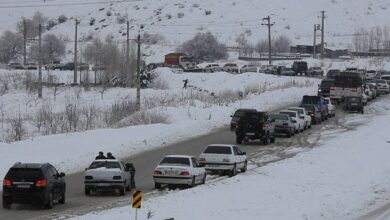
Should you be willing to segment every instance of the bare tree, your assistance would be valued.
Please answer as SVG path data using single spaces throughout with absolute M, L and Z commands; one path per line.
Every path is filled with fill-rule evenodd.
M 201 60 L 208 60 L 210 61 L 218 59 L 225 59 L 227 56 L 227 49 L 226 45 L 223 44 L 218 42 L 217 38 L 209 32 L 205 33 L 199 33 L 192 39 L 184 43 L 179 47 L 183 50 L 181 51 L 196 57 Z
M 292 41 L 291 40 L 287 35 L 283 34 L 279 36 L 273 41 L 273 51 L 280 53 L 285 52 L 289 52 Z
M 1 37 L 0 38 L 0 62 L 7 63 L 16 58 L 17 58 L 17 56 L 21 54 L 23 49 L 23 37 L 22 35 L 18 33 L 14 33 L 10 31 L 5 31 Z
M 268 47 L 268 40 L 262 39 L 264 40 L 261 40 L 255 45 L 254 50 L 261 56 L 262 53 L 268 52 L 269 48 Z
M 386 50 L 389 50 L 390 48 L 390 29 L 389 25 L 385 25 L 383 28 L 383 35 L 384 45 L 383 45 Z
M 24 120 L 20 112 L 19 112 L 17 117 L 15 118 L 10 119 L 10 128 L 9 132 L 10 138 L 9 136 L 9 141 L 21 141 L 26 134 L 26 131 L 24 125 Z
M 55 60 L 57 60 L 64 55 L 65 55 L 65 42 L 58 38 L 53 34 L 48 34 L 43 37 L 42 52 L 42 58 L 44 63 L 51 63 Z M 38 44 L 35 44 L 30 47 L 29 57 L 33 59 L 38 60 L 38 53 L 39 49 L 38 48 Z

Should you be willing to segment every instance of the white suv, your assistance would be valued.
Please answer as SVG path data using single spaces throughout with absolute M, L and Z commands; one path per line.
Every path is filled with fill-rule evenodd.
M 100 159 L 92 162 L 90 166 L 86 169 L 84 178 L 85 188 L 85 195 L 89 195 L 91 191 L 104 190 L 118 190 L 120 195 L 125 195 L 125 191 L 130 191 L 131 187 L 130 170 L 130 165 L 118 160 L 112 159 Z
M 247 158 L 246 153 L 241 151 L 238 146 L 230 145 L 215 144 L 207 146 L 205 150 L 200 154 L 199 158 L 199 162 L 204 165 L 207 171 L 225 171 L 229 172 L 229 176 L 235 176 L 239 168 L 241 172 L 246 172 L 247 168 Z

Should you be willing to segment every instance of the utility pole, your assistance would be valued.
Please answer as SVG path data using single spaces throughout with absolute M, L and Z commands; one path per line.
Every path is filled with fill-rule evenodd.
M 77 31 L 78 21 L 79 20 L 75 19 L 75 36 L 74 53 L 74 82 L 76 85 L 77 81 L 77 52 L 78 54 L 77 47 L 77 43 L 78 39 L 77 41 L 78 36 Z
M 269 63 L 271 66 L 272 62 L 272 52 L 271 35 L 271 28 L 274 24 L 275 23 L 271 23 L 271 19 L 269 15 L 268 17 L 264 18 L 263 17 L 263 21 L 267 21 L 261 25 L 266 25 L 268 28 L 268 39 L 269 49 L 268 47 L 269 51 L 268 51 L 269 53 Z
M 325 10 L 321 11 L 321 17 L 322 21 L 321 30 L 321 58 L 323 58 L 324 54 L 324 25 L 325 15 L 325 11 L 323 11 Z
M 313 56 L 314 60 L 316 58 L 317 48 L 316 42 L 317 34 L 317 30 L 320 30 L 320 25 L 318 24 L 314 24 L 314 33 L 313 48 Z
M 26 46 L 27 42 L 27 29 L 26 20 L 23 16 L 23 35 L 24 39 L 23 52 L 23 65 L 26 66 L 27 62 L 26 58 L 27 52 L 27 47 L 26 49 L 27 45 Z
M 39 45 L 38 58 L 38 67 L 39 83 L 38 98 L 42 98 L 42 87 L 43 89 L 42 80 L 42 53 L 41 40 L 42 26 L 43 25 L 39 24 L 39 40 L 38 47 Z
M 140 111 L 141 106 L 140 103 L 140 74 L 141 56 L 141 41 L 140 32 L 142 27 L 142 25 L 138 31 L 137 44 L 138 44 L 137 55 L 137 69 L 136 86 L 136 111 Z
M 131 74 L 130 69 L 129 60 L 130 46 L 129 31 L 130 27 L 130 23 L 131 22 L 127 21 L 127 33 L 126 50 L 126 60 L 125 64 L 126 72 L 125 70 L 126 76 L 127 77 L 123 77 L 122 81 L 123 80 L 126 78 L 127 78 L 125 85 L 126 86 L 130 86 L 131 78 L 132 78 L 130 74 Z

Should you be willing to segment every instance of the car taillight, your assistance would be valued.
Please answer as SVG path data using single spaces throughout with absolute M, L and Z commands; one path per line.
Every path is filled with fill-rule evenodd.
M 163 173 L 160 171 L 156 170 L 155 172 L 154 170 L 154 175 L 161 175 Z
M 47 181 L 45 180 L 40 180 L 36 181 L 36 184 L 34 184 L 38 187 L 43 187 L 47 185 Z
M 3 179 L 3 186 L 11 186 L 12 184 L 12 182 L 8 179 Z
M 185 176 L 189 176 L 191 174 L 187 171 L 183 171 L 183 173 L 182 171 L 180 175 Z
M 113 180 L 121 180 L 123 178 L 120 176 L 113 176 Z

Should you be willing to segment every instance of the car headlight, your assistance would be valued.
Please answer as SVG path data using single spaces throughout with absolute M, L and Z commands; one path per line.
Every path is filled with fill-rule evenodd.
M 318 92 L 321 92 L 323 90 L 319 89 L 318 88 Z

